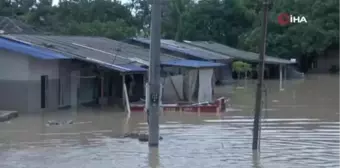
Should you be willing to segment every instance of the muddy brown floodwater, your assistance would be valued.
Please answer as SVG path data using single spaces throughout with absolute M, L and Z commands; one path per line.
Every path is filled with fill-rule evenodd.
M 141 143 L 134 139 L 124 139 L 118 138 L 125 132 L 147 129 L 144 114 L 134 113 L 128 121 L 124 113 L 114 112 L 109 109 L 79 109 L 75 111 L 63 111 L 47 113 L 40 115 L 23 115 L 7 123 L 0 123 L 0 168 L 148 168 L 240 168 L 339 168 L 339 76 L 323 76 L 307 76 L 305 80 L 284 82 L 285 91 L 279 91 L 278 81 L 266 81 L 267 94 L 264 106 L 266 110 L 263 119 L 261 138 L 261 150 L 260 155 L 254 155 L 251 149 L 252 121 L 255 83 L 251 81 L 242 81 L 237 85 L 245 87 L 225 87 L 216 89 L 219 95 L 231 95 L 227 111 L 219 116 L 214 114 L 166 113 L 161 116 L 161 133 L 164 138 L 160 143 L 159 149 L 149 149 L 147 143 Z M 67 121 L 71 119 L 75 121 L 72 125 L 46 126 L 49 120 Z

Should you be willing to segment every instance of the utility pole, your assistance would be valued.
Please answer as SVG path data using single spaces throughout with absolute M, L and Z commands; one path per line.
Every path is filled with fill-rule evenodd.
M 149 76 L 149 82 L 148 80 L 149 88 L 149 103 L 147 111 L 148 113 L 149 140 L 149 146 L 158 146 L 159 140 L 159 114 L 160 106 L 159 102 L 160 84 L 160 57 L 161 23 L 161 7 L 160 0 L 151 0 L 152 5 L 151 14 L 151 36 L 150 53 Z
M 262 28 L 261 39 L 259 60 L 260 58 L 258 73 L 258 79 L 256 95 L 255 109 L 253 131 L 253 139 L 252 148 L 253 150 L 257 150 L 259 145 L 259 130 L 260 120 L 262 108 L 262 99 L 263 83 L 264 71 L 265 61 L 266 45 L 267 25 L 267 19 L 268 7 L 269 3 L 268 0 L 264 0 L 263 3 L 263 13 Z

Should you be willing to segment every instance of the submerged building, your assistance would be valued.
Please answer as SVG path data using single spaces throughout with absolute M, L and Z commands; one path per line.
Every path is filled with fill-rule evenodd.
M 124 106 L 127 101 L 138 101 L 145 97 L 145 85 L 147 78 L 147 70 L 149 63 L 149 51 L 145 48 L 109 39 L 100 37 L 64 36 L 34 35 L 19 34 L 3 34 L 0 38 L 0 110 L 15 110 L 21 112 L 35 112 L 52 111 L 67 107 L 76 107 L 87 104 L 96 105 Z M 160 58 L 161 62 L 163 78 L 166 78 L 166 74 L 175 75 L 183 73 L 175 73 L 176 69 L 181 69 L 182 71 L 186 68 L 198 69 L 217 66 L 208 62 L 200 61 L 188 61 L 182 58 L 167 54 L 161 54 Z M 209 84 L 209 89 L 204 89 L 208 94 L 212 88 Z M 177 67 L 173 69 L 170 67 Z

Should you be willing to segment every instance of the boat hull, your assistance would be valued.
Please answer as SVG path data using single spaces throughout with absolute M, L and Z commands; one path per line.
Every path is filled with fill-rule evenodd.
M 196 112 L 201 113 L 199 112 L 206 113 L 215 113 L 224 112 L 225 110 L 226 99 L 223 97 L 218 99 L 212 104 L 200 105 L 190 105 L 170 104 L 163 104 L 162 107 L 161 106 L 163 112 Z M 145 112 L 145 105 L 143 104 L 131 104 L 130 108 L 131 110 L 131 112 Z

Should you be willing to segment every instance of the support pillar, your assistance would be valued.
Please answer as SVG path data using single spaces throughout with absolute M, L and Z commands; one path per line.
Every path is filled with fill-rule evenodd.
M 101 89 L 100 92 L 99 104 L 102 105 L 107 105 L 108 101 L 108 100 L 104 95 L 104 85 L 105 87 L 104 82 L 104 73 L 101 73 L 100 82 Z
M 77 108 L 78 106 L 78 92 L 80 80 L 81 79 L 77 76 L 80 76 L 80 71 L 72 71 L 71 74 L 71 101 L 70 99 L 71 103 L 71 107 L 73 108 Z
M 123 73 L 122 78 L 122 104 L 124 108 L 124 111 L 126 111 L 125 96 L 124 90 L 125 80 L 125 76 Z
M 287 87 L 286 86 L 287 80 L 287 68 L 288 70 L 287 65 L 284 65 L 284 69 L 283 74 L 284 72 L 283 77 L 283 82 L 284 80 L 283 84 L 283 88 Z
M 163 85 L 161 82 L 160 86 L 160 90 L 159 94 L 160 92 L 159 96 L 160 98 L 159 99 L 160 113 L 164 114 L 162 113 L 164 112 L 163 109 L 162 99 L 163 97 Z
M 150 32 L 151 36 L 150 51 L 149 77 L 149 87 L 150 91 L 149 96 L 150 100 L 148 108 L 148 114 L 149 112 L 148 118 L 149 134 L 149 138 L 148 140 L 149 146 L 154 146 L 158 147 L 159 141 L 159 113 L 160 107 L 159 103 L 160 79 L 160 60 L 161 28 L 161 0 L 152 0 L 151 3 L 152 4 L 151 11 L 151 27 Z

